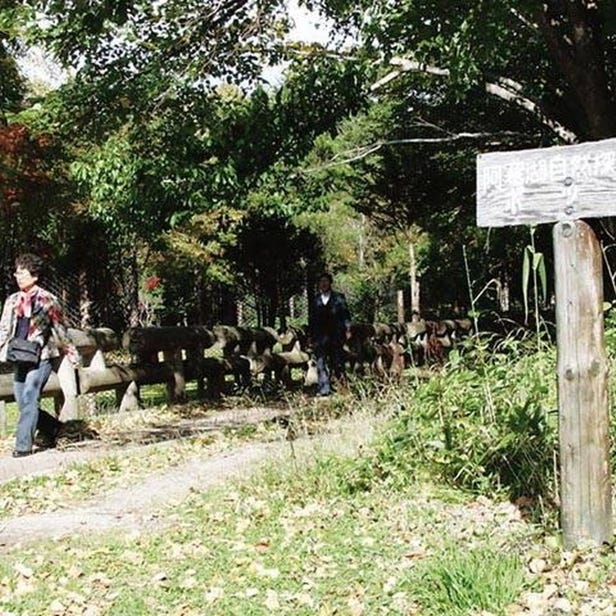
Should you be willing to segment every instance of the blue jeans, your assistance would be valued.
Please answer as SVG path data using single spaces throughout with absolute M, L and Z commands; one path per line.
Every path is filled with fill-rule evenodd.
M 14 394 L 20 413 L 16 433 L 16 451 L 31 451 L 39 417 L 39 405 L 42 391 L 50 375 L 52 368 L 50 361 L 44 360 L 36 367 L 17 365 L 15 369 L 13 386 Z

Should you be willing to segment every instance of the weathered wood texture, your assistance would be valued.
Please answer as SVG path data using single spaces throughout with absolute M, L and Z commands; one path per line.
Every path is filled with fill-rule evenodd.
M 174 351 L 178 349 L 203 348 L 209 348 L 214 344 L 215 339 L 211 331 L 203 327 L 194 326 L 192 327 L 166 327 L 132 328 L 126 331 L 122 338 L 122 346 L 133 354 L 141 355 L 161 351 Z
M 305 385 L 310 385 L 315 374 L 314 361 L 310 359 L 307 335 L 303 328 L 291 328 L 280 334 L 271 328 L 245 328 L 220 325 L 215 327 L 215 333 L 201 327 L 177 328 L 132 328 L 121 337 L 107 329 L 81 331 L 70 330 L 71 337 L 82 355 L 83 365 L 76 371 L 67 358 L 59 358 L 54 364 L 54 370 L 43 391 L 43 396 L 52 396 L 62 420 L 73 419 L 78 416 L 80 395 L 91 401 L 96 392 L 113 390 L 120 410 L 139 407 L 139 386 L 162 383 L 167 384 L 168 402 L 185 400 L 187 381 L 197 381 L 197 395 L 218 398 L 225 392 L 226 375 L 233 375 L 236 387 L 249 387 L 253 378 L 263 374 L 263 383 L 280 383 L 287 386 L 293 385 L 292 373 L 294 366 L 308 373 Z M 469 333 L 462 320 L 447 320 L 439 324 L 430 322 L 354 324 L 352 329 L 353 337 L 345 346 L 350 364 L 362 367 L 367 363 L 374 373 L 383 376 L 398 376 L 402 369 L 404 341 L 412 347 L 415 357 L 418 345 L 422 349 L 429 328 L 440 332 L 440 347 L 449 347 L 459 331 Z M 131 364 L 108 364 L 103 350 L 116 351 L 120 338 L 131 354 Z M 13 400 L 12 373 L 0 373 L 0 403 Z M 215 343 L 224 357 L 205 357 L 204 350 Z M 4 424 L 0 408 L 0 431 Z M 378 366 L 373 362 L 380 352 Z
M 577 145 L 484 154 L 477 157 L 477 225 L 487 227 L 492 227 L 553 222 L 583 218 L 613 216 L 616 208 L 616 138 Z
M 109 328 L 102 328 L 81 330 L 70 328 L 68 330 L 69 336 L 75 346 L 78 347 L 82 354 L 87 351 L 95 352 L 98 350 L 105 352 L 112 351 L 120 348 L 120 342 L 119 337 L 116 332 Z
M 601 249 L 589 225 L 581 221 L 558 223 L 554 229 L 557 339 L 558 345 L 558 382 L 561 482 L 561 523 L 565 546 L 571 547 L 587 540 L 598 543 L 609 542 L 613 539 L 609 442 L 608 371 L 604 340 L 602 271 Z

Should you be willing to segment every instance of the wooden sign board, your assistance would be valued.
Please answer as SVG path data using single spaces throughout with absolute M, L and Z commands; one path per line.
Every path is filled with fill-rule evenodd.
M 582 218 L 615 216 L 616 212 L 616 138 L 576 145 L 526 150 L 482 154 L 477 157 L 477 225 L 483 227 L 494 227 L 569 221 Z
M 616 214 L 616 138 L 570 146 L 485 154 L 477 158 L 477 225 L 491 227 L 556 222 L 554 229 L 554 245 L 558 371 L 561 518 L 564 544 L 568 549 L 589 540 L 599 544 L 613 542 L 612 498 L 609 436 L 608 364 L 604 341 L 602 259 L 601 247 L 590 226 L 579 218 L 612 216 Z

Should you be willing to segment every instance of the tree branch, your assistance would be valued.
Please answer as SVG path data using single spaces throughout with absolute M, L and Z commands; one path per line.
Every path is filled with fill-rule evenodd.
M 529 98 L 522 95 L 523 87 L 520 83 L 506 77 L 498 77 L 495 82 L 485 82 L 485 89 L 487 93 L 513 104 L 531 113 L 542 123 L 551 130 L 562 140 L 567 143 L 573 143 L 577 141 L 577 135 L 555 120 L 548 117 L 542 111 L 540 106 Z M 398 78 L 401 74 L 409 72 L 422 73 L 438 76 L 450 77 L 450 70 L 404 58 L 395 57 L 391 59 L 390 65 L 400 67 L 386 75 L 371 86 L 371 91 L 375 91 L 384 85 Z
M 370 88 L 371 91 L 375 91 L 391 81 L 397 78 L 402 74 L 408 72 L 418 72 L 447 77 L 451 75 L 449 70 L 404 58 L 398 57 L 393 57 L 389 63 L 392 66 L 399 66 L 397 70 L 392 71 L 376 82 Z
M 503 131 L 499 132 L 478 132 L 474 133 L 468 132 L 463 132 L 449 135 L 449 136 L 429 138 L 422 137 L 379 141 L 371 145 L 355 148 L 347 151 L 342 154 L 348 156 L 341 160 L 337 160 L 339 155 L 334 156 L 331 161 L 322 165 L 315 166 L 307 169 L 304 173 L 311 173 L 332 167 L 351 163 L 365 158 L 386 146 L 395 145 L 424 144 L 447 143 L 470 139 L 502 138 L 507 137 L 516 137 L 525 136 L 520 133 L 513 131 Z
M 540 120 L 543 124 L 549 128 L 566 143 L 574 143 L 578 140 L 576 135 L 558 122 L 547 117 L 536 103 L 529 99 L 519 94 L 519 89 L 507 87 L 507 80 L 503 80 L 496 83 L 486 82 L 485 86 L 486 92 L 513 104 L 531 113 Z
M 524 16 L 521 12 L 512 7 L 509 12 L 520 22 L 527 28 L 535 32 L 539 29 L 538 24 L 532 21 L 528 18 Z

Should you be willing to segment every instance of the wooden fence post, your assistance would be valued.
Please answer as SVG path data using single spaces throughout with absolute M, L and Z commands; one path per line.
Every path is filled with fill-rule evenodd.
M 197 348 L 187 349 L 187 361 L 192 367 L 196 376 L 197 386 L 197 398 L 201 400 L 204 396 L 205 391 L 204 382 L 204 370 L 203 366 L 204 354 L 204 350 L 203 345 L 199 345 Z
M 173 369 L 173 380 L 168 382 L 167 387 L 168 401 L 171 403 L 185 400 L 186 393 L 185 389 L 186 381 L 183 364 L 182 353 L 180 348 L 175 350 L 167 350 L 163 351 L 164 362 Z
M 79 414 L 78 409 L 78 390 L 76 370 L 67 358 L 63 357 L 57 370 L 57 374 L 64 400 L 60 413 L 60 419 L 64 421 L 77 419 Z
M 140 406 L 139 386 L 135 381 L 131 381 L 124 389 L 121 398 L 118 403 L 119 411 L 121 413 L 139 410 Z M 116 401 L 120 396 L 119 389 L 116 389 Z
M 565 547 L 571 547 L 580 542 L 590 540 L 599 544 L 612 541 L 611 473 L 609 447 L 608 369 L 604 341 L 602 262 L 601 249 L 592 229 L 583 221 L 567 222 L 555 224 L 553 235 L 554 239 L 558 357 L 559 430 L 561 471 L 561 522 Z
M 397 313 L 397 317 L 398 323 L 404 323 L 405 321 L 404 290 L 398 289 L 396 297 Z

